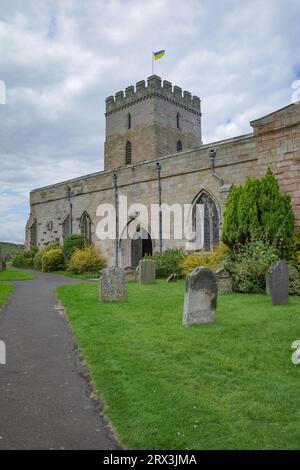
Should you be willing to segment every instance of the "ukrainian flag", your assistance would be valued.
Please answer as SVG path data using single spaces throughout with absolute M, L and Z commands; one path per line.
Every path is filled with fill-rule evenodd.
M 158 60 L 164 56 L 165 54 L 165 50 L 161 50 L 157 52 L 153 52 L 154 60 Z

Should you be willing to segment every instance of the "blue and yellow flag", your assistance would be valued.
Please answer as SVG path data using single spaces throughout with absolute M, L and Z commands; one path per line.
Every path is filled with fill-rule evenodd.
M 165 50 L 159 50 L 161 51 L 153 52 L 154 60 L 158 60 L 164 56 L 165 54 Z

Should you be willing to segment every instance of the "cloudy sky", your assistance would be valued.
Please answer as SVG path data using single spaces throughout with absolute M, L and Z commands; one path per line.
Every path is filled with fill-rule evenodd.
M 292 100 L 292 83 L 300 77 L 300 0 L 149 0 L 0 0 L 0 80 L 5 82 L 7 89 L 7 104 L 0 107 L 0 241 L 23 242 L 25 224 L 29 213 L 28 194 L 31 189 L 103 169 L 103 150 L 105 129 L 104 114 L 104 101 L 107 96 L 151 75 L 151 51 L 166 49 L 166 56 L 156 63 L 156 74 L 201 97 L 203 116 L 203 136 L 206 143 L 250 132 L 249 121 L 289 104 Z

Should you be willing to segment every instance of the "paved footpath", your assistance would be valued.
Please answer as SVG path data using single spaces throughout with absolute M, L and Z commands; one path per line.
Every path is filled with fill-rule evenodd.
M 68 322 L 57 308 L 55 289 L 59 285 L 78 282 L 58 275 L 38 273 L 38 280 L 13 282 L 18 285 L 9 302 L 0 313 L 0 339 L 6 342 L 7 365 L 0 365 L 0 449 L 113 449 L 118 448 L 95 403 L 90 398 L 88 383 L 84 376 L 82 367 L 75 349 Z

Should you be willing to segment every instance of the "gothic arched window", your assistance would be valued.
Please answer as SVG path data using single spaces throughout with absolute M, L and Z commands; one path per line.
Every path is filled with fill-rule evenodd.
M 203 249 L 206 251 L 213 251 L 214 247 L 219 243 L 220 239 L 219 232 L 220 228 L 220 224 L 219 215 L 216 205 L 212 198 L 205 192 L 202 192 L 196 202 L 193 213 L 193 227 L 197 234 L 201 231 L 203 238 Z M 197 205 L 203 205 L 203 218 L 199 220 L 196 211 Z M 201 223 L 200 227 L 197 225 Z
M 92 242 L 91 231 L 91 219 L 88 213 L 85 211 L 82 215 L 80 221 L 80 228 L 81 234 L 85 236 L 88 242 L 90 243 Z
M 132 145 L 130 141 L 129 140 L 126 144 L 125 151 L 125 163 L 126 165 L 131 164 L 132 160 Z
M 178 152 L 182 151 L 183 147 L 182 145 L 182 141 L 180 140 L 178 140 L 177 143 L 177 152 Z
M 128 113 L 127 118 L 127 128 L 130 129 L 131 129 L 131 115 L 132 114 Z
M 176 117 L 177 123 L 177 127 L 179 130 L 180 126 L 180 113 L 177 113 L 177 119 Z

